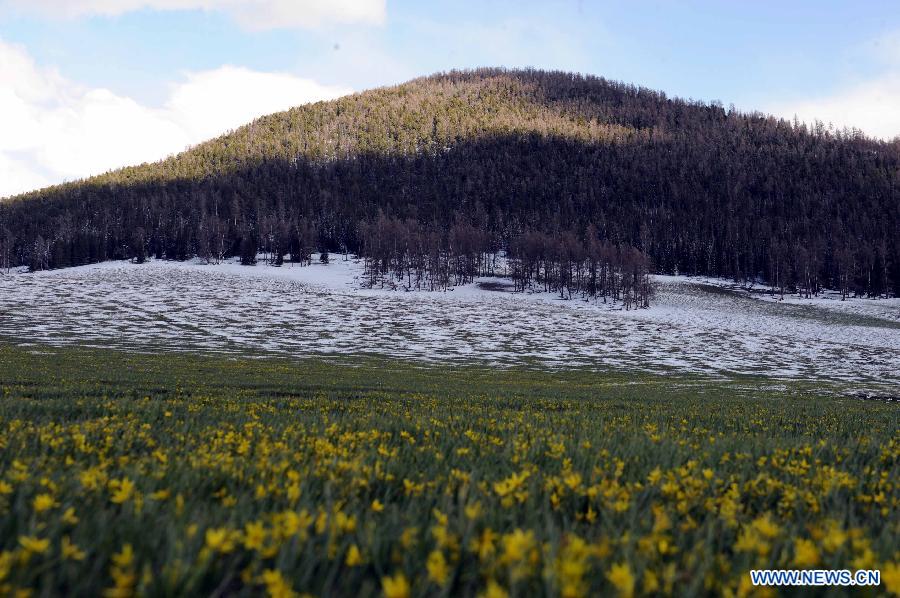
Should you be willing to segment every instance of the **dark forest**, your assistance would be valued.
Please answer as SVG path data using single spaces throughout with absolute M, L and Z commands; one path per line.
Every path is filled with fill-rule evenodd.
M 706 103 L 667 98 L 663 93 L 599 78 L 553 72 L 492 69 L 442 74 L 271 115 L 163 161 L 134 167 L 0 201 L 0 266 L 25 265 L 36 271 L 114 259 L 187 259 L 197 256 L 214 261 L 236 256 L 251 264 L 263 253 L 274 264 L 327 259 L 330 252 L 355 253 L 365 258 L 368 285 L 401 283 L 418 288 L 444 288 L 493 273 L 498 253 L 506 255 L 518 289 L 537 286 L 563 295 L 608 296 L 639 306 L 649 302 L 648 273 L 700 274 L 768 284 L 775 291 L 814 294 L 827 287 L 847 295 L 900 296 L 900 143 L 871 140 L 857 131 L 834 130 L 819 122 L 810 126 Z

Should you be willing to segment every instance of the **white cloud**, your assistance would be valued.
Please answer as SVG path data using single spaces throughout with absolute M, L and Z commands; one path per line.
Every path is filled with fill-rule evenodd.
M 875 64 L 882 69 L 880 73 L 867 79 L 845 84 L 841 90 L 829 95 L 770 104 L 766 110 L 787 119 L 796 116 L 802 121 L 811 123 L 815 120 L 833 124 L 837 128 L 857 128 L 869 135 L 887 140 L 900 136 L 900 65 L 900 31 L 893 31 L 874 39 L 860 48 L 863 60 L 868 64 Z
M 50 185 L 51 181 L 36 170 L 34 166 L 0 151 L 0 198 L 21 191 L 40 188 Z
M 311 80 L 299 78 L 288 74 L 258 72 L 238 67 L 224 66 L 219 69 L 191 74 L 186 82 L 174 86 L 166 106 L 167 110 L 193 140 L 207 139 L 223 133 L 226 129 L 246 123 L 261 115 L 281 111 L 302 103 L 333 98 L 350 93 L 350 89 L 323 86 Z
M 0 39 L 0 142 L 0 197 L 63 181 L 84 177 L 127 165 L 157 160 L 246 123 L 256 117 L 313 101 L 333 98 L 349 93 L 349 89 L 325 86 L 288 74 L 255 72 L 241 67 L 224 66 L 216 70 L 187 74 L 185 80 L 172 86 L 169 97 L 162 107 L 149 107 L 105 89 L 89 89 L 67 80 L 55 71 L 37 66 L 22 48 L 6 44 Z
M 223 11 L 243 26 L 252 29 L 295 28 L 311 28 L 330 23 L 361 23 L 380 24 L 384 22 L 386 11 L 386 0 L 0 0 L 0 6 L 6 5 L 19 10 L 55 17 L 71 18 L 94 15 L 115 16 L 138 10 L 149 9 L 166 11 L 189 10 Z
M 802 121 L 811 123 L 816 119 L 839 128 L 857 128 L 869 135 L 888 140 L 900 135 L 900 77 L 900 73 L 889 73 L 873 80 L 856 85 L 830 96 L 771 105 L 766 110 L 790 119 L 795 115 Z

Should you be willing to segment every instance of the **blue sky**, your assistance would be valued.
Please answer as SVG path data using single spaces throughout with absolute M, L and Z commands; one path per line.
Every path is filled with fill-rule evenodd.
M 900 2 L 736 1 L 595 2 L 586 0 L 533 1 L 275 0 L 0 0 L 0 87 L 0 160 L 0 195 L 96 173 L 134 161 L 154 160 L 234 127 L 258 115 L 308 101 L 327 98 L 453 68 L 483 66 L 531 66 L 597 74 L 666 91 L 670 95 L 733 103 L 738 107 L 858 127 L 873 135 L 892 139 L 900 129 Z

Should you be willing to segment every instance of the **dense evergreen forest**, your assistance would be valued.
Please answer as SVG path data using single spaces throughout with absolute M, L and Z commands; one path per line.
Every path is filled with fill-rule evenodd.
M 813 294 L 830 287 L 849 294 L 900 296 L 900 143 L 874 141 L 855 131 L 840 131 L 727 109 L 720 105 L 666 98 L 663 93 L 594 77 L 555 72 L 493 69 L 442 74 L 271 115 L 171 158 L 0 201 L 0 265 L 47 269 L 118 258 L 221 259 L 234 255 L 251 264 L 261 252 L 275 263 L 327 258 L 328 252 L 353 252 L 365 257 L 370 285 L 399 281 L 421 288 L 445 287 L 493 272 L 498 254 L 503 253 L 519 288 L 538 286 L 561 293 L 615 297 L 640 306 L 650 297 L 647 272 L 699 274 L 765 282 L 777 290 Z

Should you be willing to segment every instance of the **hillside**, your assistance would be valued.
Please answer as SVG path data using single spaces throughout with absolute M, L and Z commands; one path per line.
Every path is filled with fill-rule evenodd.
M 481 278 L 446 292 L 406 292 L 388 287 L 360 288 L 363 260 L 340 258 L 325 264 L 244 267 L 232 260 L 215 264 L 153 260 L 140 265 L 119 261 L 34 273 L 14 273 L 0 278 L 0 339 L 59 346 L 81 344 L 147 353 L 182 351 L 239 357 L 249 355 L 276 357 L 366 355 L 428 363 L 480 364 L 496 368 L 536 366 L 563 371 L 575 369 L 708 376 L 755 376 L 823 382 L 840 380 L 855 385 L 855 390 L 900 389 L 900 298 L 842 301 L 831 291 L 810 299 L 748 291 L 720 279 L 657 276 L 650 309 L 625 309 L 620 301 L 561 300 L 558 294 L 539 292 L 513 293 L 505 277 Z
M 775 287 L 816 294 L 823 286 L 847 293 L 900 296 L 900 143 L 875 142 L 856 132 L 837 132 L 695 102 L 666 98 L 666 94 L 597 78 L 553 72 L 488 70 L 438 75 L 271 115 L 164 161 L 119 170 L 104 175 L 11 198 L 0 203 L 0 264 L 47 269 L 120 258 L 217 259 L 240 254 L 249 263 L 262 251 L 274 261 L 308 262 L 314 252 L 349 251 L 365 256 L 372 276 L 416 278 L 417 284 L 444 285 L 490 273 L 495 253 L 507 251 L 517 283 L 572 293 L 621 295 L 645 304 L 647 272 L 699 274 L 743 280 L 763 280 Z

